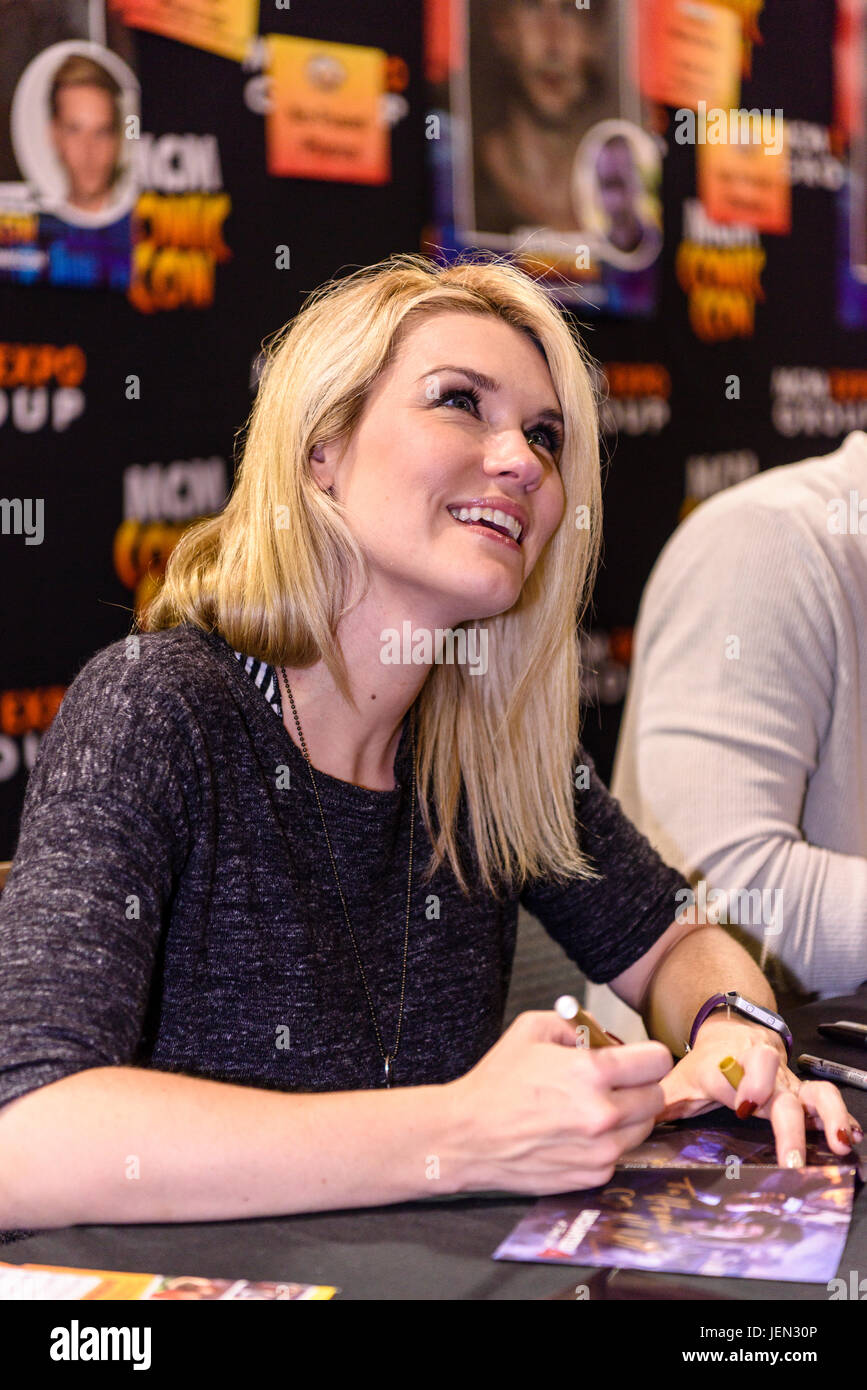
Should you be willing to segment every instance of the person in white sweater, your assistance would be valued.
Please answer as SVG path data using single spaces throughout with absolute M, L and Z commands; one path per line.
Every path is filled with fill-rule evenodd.
M 715 906 L 776 985 L 777 999 L 853 993 L 867 977 L 867 433 L 854 431 L 834 453 L 763 472 L 703 502 L 674 532 L 653 568 L 638 611 L 631 676 L 611 782 L 612 793 L 664 858 L 691 879 L 697 902 Z M 643 1037 L 640 1021 L 602 986 L 589 986 L 587 1006 L 622 1037 Z

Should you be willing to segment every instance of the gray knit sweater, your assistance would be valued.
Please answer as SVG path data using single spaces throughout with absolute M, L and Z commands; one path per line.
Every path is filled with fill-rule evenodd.
M 181 627 L 120 641 L 97 652 L 74 679 L 43 741 L 28 783 L 14 863 L 0 903 L 0 1104 L 82 1069 L 111 1065 L 139 1065 L 265 1088 L 308 1091 L 373 1088 L 383 1084 L 383 1064 L 334 879 L 306 762 L 265 692 L 219 634 Z M 428 886 L 420 882 L 431 848 L 417 807 L 406 993 L 394 1085 L 444 1083 L 465 1073 L 500 1036 L 515 943 L 518 895 L 497 901 L 479 886 L 463 800 L 461 825 L 466 867 L 474 874 L 472 901 L 465 900 L 447 864 Z M 536 880 L 520 898 L 591 980 L 608 981 L 637 961 L 672 923 L 683 881 L 633 828 L 592 769 L 590 788 L 574 793 L 582 840 L 604 877 L 562 886 Z M 370 790 L 315 773 L 342 886 L 387 1052 L 393 1050 L 398 1017 L 407 887 L 411 744 L 407 718 L 395 763 L 395 789 Z

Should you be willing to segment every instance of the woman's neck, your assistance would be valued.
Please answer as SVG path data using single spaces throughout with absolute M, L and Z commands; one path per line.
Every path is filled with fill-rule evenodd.
M 312 767 L 340 780 L 373 790 L 392 790 L 395 784 L 394 763 L 405 718 L 429 675 L 429 666 L 412 662 L 384 663 L 382 634 L 390 627 L 377 612 L 375 624 L 356 610 L 341 624 L 340 641 L 357 710 L 345 701 L 323 659 L 306 668 L 285 668 Z M 281 668 L 277 667 L 285 725 L 294 742 L 301 748 L 298 731 Z

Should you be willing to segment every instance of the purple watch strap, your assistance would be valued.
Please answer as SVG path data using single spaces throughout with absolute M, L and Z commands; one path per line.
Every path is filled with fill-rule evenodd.
M 724 994 L 718 993 L 709 998 L 700 1008 L 694 1020 L 689 1039 L 688 1049 L 692 1050 L 695 1042 L 695 1038 L 701 1026 L 716 1008 L 726 1006 L 726 1000 Z
M 707 1018 L 717 1007 L 727 1007 L 729 1002 L 724 993 L 717 993 L 709 998 L 702 1006 L 698 1012 L 693 1023 L 689 1039 L 688 1050 L 693 1048 L 698 1031 Z M 781 1018 L 782 1029 L 773 1029 L 782 1037 L 786 1047 L 787 1057 L 791 1056 L 793 1041 L 791 1032 Z M 772 1013 L 771 1009 L 766 1011 Z M 752 1020 L 758 1022 L 762 1020 Z

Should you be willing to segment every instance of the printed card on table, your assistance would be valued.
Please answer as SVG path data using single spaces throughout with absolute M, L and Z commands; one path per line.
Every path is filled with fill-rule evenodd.
M 269 34 L 268 40 L 271 101 L 265 122 L 267 168 L 271 175 L 382 185 L 391 179 L 390 130 L 384 115 L 387 55 L 382 49 Z
M 647 1140 L 624 1155 L 616 1165 L 618 1169 L 710 1167 L 730 1168 L 735 1165 L 771 1168 L 777 1166 L 775 1141 L 772 1136 L 765 1138 L 756 1131 L 733 1132 L 725 1129 L 681 1127 L 673 1123 L 657 1125 Z M 820 1133 L 809 1131 L 805 1155 L 807 1168 L 832 1165 L 853 1166 L 858 1156 L 851 1161 L 829 1149 Z
M 337 1287 L 285 1282 L 236 1280 L 181 1276 L 169 1277 L 158 1275 L 116 1271 L 93 1270 L 34 1264 L 16 1265 L 0 1262 L 0 1301 L 84 1300 L 180 1301 L 203 1300 L 234 1301 L 257 1300 L 300 1301 L 328 1301 L 339 1291 Z
M 854 1170 L 831 1167 L 798 1170 L 744 1168 L 736 1178 L 717 1168 L 704 1169 L 623 1171 L 602 1189 L 541 1199 L 495 1252 L 495 1259 L 583 1266 L 603 1266 L 754 1279 L 826 1283 L 836 1274 L 850 1225 L 854 1188 Z
M 611 1181 L 603 1187 L 540 1199 L 493 1254 L 495 1259 L 787 1281 L 827 1283 L 836 1274 L 851 1220 L 856 1170 L 863 1180 L 862 1159 L 833 1154 L 819 1134 L 808 1137 L 805 1168 L 777 1168 L 775 1142 L 756 1133 L 661 1126 L 641 1145 L 623 1156 Z

